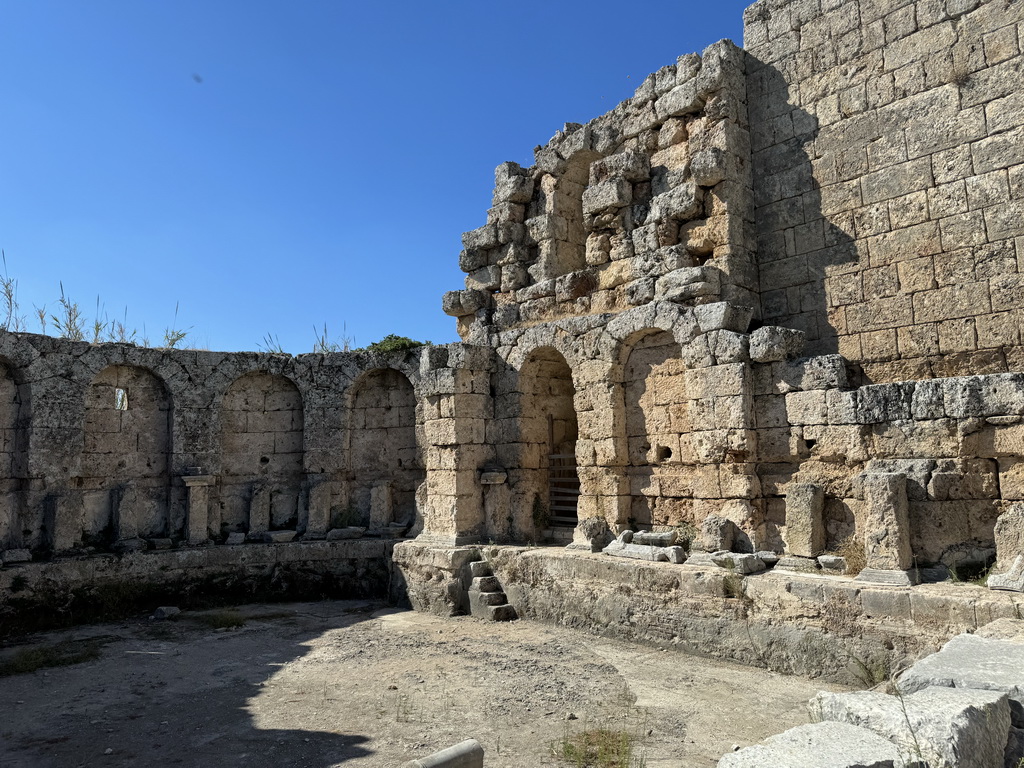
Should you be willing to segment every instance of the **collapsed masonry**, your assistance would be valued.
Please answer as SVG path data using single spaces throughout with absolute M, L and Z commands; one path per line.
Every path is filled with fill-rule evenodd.
M 2 334 L 0 547 L 4 563 L 139 549 L 189 551 L 191 567 L 242 541 L 305 546 L 326 538 L 417 536 L 395 552 L 417 606 L 451 609 L 463 544 L 560 541 L 590 550 L 625 530 L 678 531 L 716 567 L 753 552 L 761 566 L 813 574 L 844 567 L 836 551 L 864 561 L 861 582 L 910 586 L 926 568 L 996 567 L 992 587 L 1024 589 L 1024 92 L 1020 87 L 1024 5 L 1000 0 L 931 0 L 843 3 L 826 0 L 760 0 L 745 13 L 745 50 L 723 40 L 651 75 L 632 98 L 586 125 L 569 124 L 535 152 L 535 166 L 500 165 L 486 225 L 464 235 L 466 288 L 444 295 L 443 310 L 456 318 L 462 342 L 383 356 L 231 354 L 78 344 L 24 334 Z

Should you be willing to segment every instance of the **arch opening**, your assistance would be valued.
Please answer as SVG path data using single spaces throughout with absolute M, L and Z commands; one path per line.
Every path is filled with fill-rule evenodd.
M 252 537 L 268 530 L 295 530 L 298 524 L 299 504 L 303 475 L 303 459 L 304 421 L 302 396 L 294 382 L 283 376 L 259 372 L 244 375 L 231 384 L 224 396 L 221 407 L 221 443 L 220 526 L 222 535 L 237 532 L 248 532 Z
M 82 490 L 83 518 L 82 543 L 104 549 L 119 541 L 171 537 L 169 510 L 172 401 L 166 387 L 156 375 L 146 369 L 130 366 L 109 366 L 96 375 L 87 391 L 84 424 L 84 445 L 78 482 Z
M 350 397 L 349 418 L 349 509 L 345 510 L 346 524 L 382 528 L 393 522 L 414 522 L 416 509 L 416 490 L 425 476 L 416 436 L 416 398 L 413 386 L 404 374 L 394 369 L 386 368 L 364 372 L 355 383 Z
M 543 348 L 532 353 L 524 364 L 520 376 L 523 395 L 521 438 L 524 444 L 524 469 L 534 469 L 533 509 L 534 525 L 539 528 L 573 528 L 577 525 L 580 483 L 576 457 L 576 446 L 579 430 L 574 401 L 575 393 L 571 369 L 561 354 L 552 348 Z
M 692 463 L 694 455 L 688 438 L 692 430 L 691 402 L 687 396 L 679 345 L 671 333 L 663 330 L 653 330 L 643 334 L 628 349 L 622 370 L 625 408 L 626 450 L 626 472 L 630 487 L 629 523 L 634 529 L 693 523 L 692 497 L 693 493 Z

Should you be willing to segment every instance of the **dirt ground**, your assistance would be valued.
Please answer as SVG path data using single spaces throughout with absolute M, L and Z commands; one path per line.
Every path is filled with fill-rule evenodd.
M 714 766 L 723 753 L 806 721 L 805 701 L 825 684 L 605 639 L 589 634 L 522 621 L 495 625 L 467 617 L 443 619 L 362 600 L 242 607 L 232 612 L 183 613 L 175 621 L 138 620 L 35 635 L 0 651 L 0 664 L 31 648 L 96 648 L 97 659 L 0 678 L 0 767 L 5 768 L 68 768 L 72 766 L 283 766 L 364 768 L 398 766 L 469 737 L 484 745 L 487 768 L 563 765 L 551 754 L 569 734 L 598 726 L 635 734 L 635 753 L 648 768 Z M 242 623 L 233 629 L 216 625 Z

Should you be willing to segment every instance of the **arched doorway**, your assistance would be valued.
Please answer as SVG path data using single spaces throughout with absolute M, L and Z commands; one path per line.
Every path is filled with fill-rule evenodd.
M 576 443 L 578 436 L 578 422 L 574 404 L 575 390 L 571 370 L 564 357 L 555 349 L 548 347 L 533 351 L 523 365 L 520 374 L 520 383 L 523 394 L 522 411 L 523 470 L 532 473 L 533 519 L 536 528 L 574 529 L 578 522 L 578 506 L 580 486 L 576 460 Z

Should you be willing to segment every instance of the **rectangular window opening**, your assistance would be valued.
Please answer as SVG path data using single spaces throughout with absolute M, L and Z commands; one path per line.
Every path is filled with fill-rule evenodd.
M 128 395 L 127 390 L 120 388 L 115 388 L 115 410 L 124 411 L 128 410 Z

